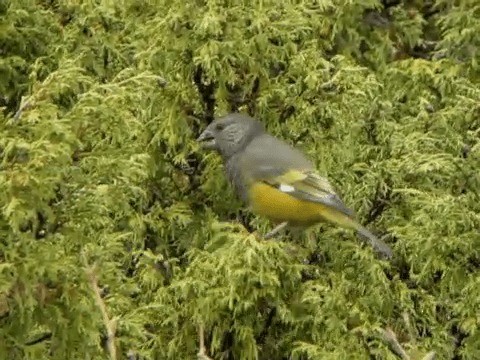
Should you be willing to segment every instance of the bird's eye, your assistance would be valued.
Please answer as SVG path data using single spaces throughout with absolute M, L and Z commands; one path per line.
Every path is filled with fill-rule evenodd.
M 217 131 L 220 131 L 224 130 L 225 126 L 225 125 L 220 123 L 215 126 L 217 127 L 215 127 Z

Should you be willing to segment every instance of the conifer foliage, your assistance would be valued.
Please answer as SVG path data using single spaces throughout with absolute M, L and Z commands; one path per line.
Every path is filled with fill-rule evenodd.
M 79 0 L 4 0 L 0 2 L 0 204 L 0 358 L 9 359 L 265 359 L 317 360 L 322 359 L 480 359 L 480 36 L 480 8 L 476 0 L 390 1 L 364 0 L 253 1 Z M 316 226 L 299 236 L 283 235 L 277 241 L 260 239 L 272 225 L 243 209 L 227 185 L 219 156 L 201 150 L 194 140 L 213 117 L 232 111 L 243 111 L 263 121 L 270 132 L 301 148 L 333 182 L 347 204 L 355 209 L 361 222 L 383 237 L 396 253 L 391 263 L 379 259 L 350 232 L 327 225 Z

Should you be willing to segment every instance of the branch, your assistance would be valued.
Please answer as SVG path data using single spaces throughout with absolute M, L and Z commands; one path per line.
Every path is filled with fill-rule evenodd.
M 136 360 L 137 358 L 136 354 L 133 350 L 129 350 L 127 354 L 127 359 L 130 360 Z
M 43 334 L 37 338 L 33 340 L 31 340 L 25 343 L 25 346 L 30 346 L 38 344 L 44 341 L 49 340 L 52 338 L 52 333 L 50 332 Z
M 197 359 L 200 360 L 214 360 L 206 354 L 206 350 L 204 336 L 204 330 L 203 325 L 199 325 L 198 331 L 199 339 L 199 351 L 197 354 Z
M 259 336 L 257 342 L 257 344 L 263 344 L 271 326 L 274 318 L 277 312 L 277 311 L 276 307 L 272 307 L 268 313 L 265 323 L 264 327 Z
M 102 298 L 101 294 L 101 290 L 98 285 L 98 281 L 97 277 L 95 273 L 95 266 L 87 266 L 86 272 L 90 282 L 90 285 L 94 293 L 96 303 L 102 314 L 103 322 L 106 328 L 107 332 L 107 347 L 111 360 L 117 360 L 117 353 L 115 343 L 116 324 L 116 320 L 109 318 L 106 305 Z
M 196 69 L 193 76 L 193 80 L 202 99 L 203 104 L 204 108 L 204 114 L 203 118 L 209 123 L 214 119 L 215 108 L 216 102 L 215 95 L 215 91 L 217 86 L 216 83 L 207 79 L 204 79 L 204 70 L 200 64 Z
M 397 355 L 403 360 L 410 360 L 410 357 L 402 346 L 399 342 L 396 335 L 390 328 L 384 329 L 380 328 L 379 330 L 381 334 L 382 339 L 387 342 L 390 346 L 393 352 Z M 411 339 L 414 339 L 414 337 L 408 313 L 404 312 L 403 314 L 403 319 L 407 327 Z M 433 360 L 437 357 L 435 351 L 429 351 L 421 360 Z
M 433 351 L 432 351 L 428 353 L 421 359 L 424 360 L 434 360 L 436 357 L 436 353 Z
M 402 313 L 402 317 L 408 331 L 410 339 L 414 339 L 416 338 L 416 334 L 414 332 L 413 328 L 411 324 L 410 318 L 407 312 L 405 311 Z
M 391 347 L 393 352 L 399 356 L 402 360 L 410 360 L 410 357 L 406 352 L 399 342 L 395 334 L 391 329 L 387 328 L 388 329 L 380 329 L 380 332 L 383 339 L 387 342 L 388 342 Z
M 13 119 L 16 123 L 18 121 L 22 114 L 24 110 L 28 108 L 31 104 L 31 102 L 32 98 L 29 98 L 29 99 L 23 102 L 23 100 L 21 103 L 18 110 L 16 112 L 13 117 Z

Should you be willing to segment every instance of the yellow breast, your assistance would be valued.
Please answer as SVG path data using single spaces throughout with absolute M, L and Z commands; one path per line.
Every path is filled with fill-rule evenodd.
M 274 222 L 282 222 L 287 221 L 292 225 L 296 226 L 303 225 L 307 226 L 321 221 L 325 219 L 325 215 L 328 210 L 326 206 L 318 203 L 306 201 L 298 199 L 271 186 L 261 182 L 251 185 L 249 192 L 249 201 L 253 211 L 259 215 L 264 216 Z

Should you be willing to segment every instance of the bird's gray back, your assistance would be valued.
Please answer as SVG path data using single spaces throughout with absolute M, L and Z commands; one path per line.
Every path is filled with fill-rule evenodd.
M 255 179 L 270 178 L 273 176 L 278 176 L 292 169 L 306 170 L 313 169 L 313 165 L 306 157 L 303 153 L 286 142 L 276 138 L 268 134 L 262 134 L 251 141 L 242 153 L 240 161 L 249 172 L 249 176 Z

